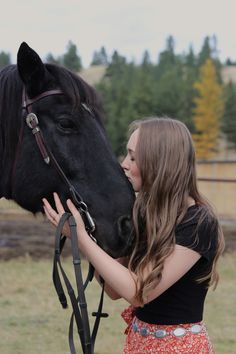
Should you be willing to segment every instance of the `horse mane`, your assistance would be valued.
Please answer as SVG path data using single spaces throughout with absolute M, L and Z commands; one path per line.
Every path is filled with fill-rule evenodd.
M 9 161 L 12 161 L 14 157 L 16 144 L 17 144 L 21 123 L 21 111 L 22 93 L 23 85 L 19 77 L 17 70 L 16 65 L 11 65 L 6 67 L 0 71 L 0 170 L 1 172 L 4 165 L 4 172 L 7 168 L 7 172 L 10 173 L 8 169 Z

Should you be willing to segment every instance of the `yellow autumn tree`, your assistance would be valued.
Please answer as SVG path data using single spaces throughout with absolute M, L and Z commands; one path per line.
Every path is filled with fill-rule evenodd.
M 223 115 L 224 108 L 223 97 L 223 87 L 218 83 L 215 65 L 211 59 L 207 59 L 206 61 L 200 69 L 200 79 L 193 85 L 197 92 L 197 95 L 194 99 L 195 107 L 193 111 L 193 120 L 196 132 L 193 136 L 196 148 L 196 154 L 198 159 L 206 159 L 210 158 L 217 148 L 220 129 L 220 121 Z

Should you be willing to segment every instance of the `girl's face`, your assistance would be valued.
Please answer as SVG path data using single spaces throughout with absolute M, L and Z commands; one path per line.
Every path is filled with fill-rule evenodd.
M 142 184 L 140 172 L 135 160 L 135 152 L 138 139 L 139 129 L 136 129 L 132 134 L 127 144 L 127 154 L 121 165 L 127 177 L 131 183 L 135 192 L 139 192 Z

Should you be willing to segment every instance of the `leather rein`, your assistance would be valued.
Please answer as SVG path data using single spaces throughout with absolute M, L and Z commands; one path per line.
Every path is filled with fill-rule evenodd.
M 66 212 L 62 216 L 56 229 L 55 242 L 55 249 L 53 267 L 53 282 L 60 302 L 63 308 L 67 308 L 67 301 L 59 273 L 60 271 L 69 295 L 73 311 L 71 316 L 69 328 L 69 343 L 71 354 L 76 354 L 73 335 L 73 324 L 75 319 L 76 325 L 82 348 L 84 354 L 93 354 L 96 337 L 101 317 L 108 317 L 108 314 L 102 312 L 105 285 L 103 279 L 101 279 L 102 289 L 100 300 L 97 312 L 91 314 L 96 317 L 94 323 L 92 334 L 90 333 L 90 329 L 86 299 L 85 294 L 85 290 L 89 282 L 93 279 L 94 271 L 93 265 L 89 264 L 89 269 L 87 277 L 83 284 L 83 280 L 77 233 L 75 220 L 72 214 Z M 75 188 L 69 181 L 46 142 L 39 125 L 39 120 L 37 116 L 33 111 L 32 105 L 42 99 L 49 96 L 56 95 L 64 95 L 60 89 L 48 90 L 31 99 L 27 95 L 24 87 L 22 98 L 22 107 L 26 112 L 26 121 L 27 125 L 31 130 L 35 138 L 39 150 L 45 163 L 54 167 L 69 190 L 73 201 L 80 213 L 84 221 L 86 229 L 93 241 L 97 243 L 96 239 L 92 234 L 95 230 L 95 224 L 88 210 L 87 204 L 83 200 L 81 196 Z M 71 238 L 71 246 L 77 290 L 77 298 L 71 284 L 62 266 L 60 258 L 63 248 L 67 238 L 63 234 L 63 227 L 66 222 L 69 223 Z M 84 109 L 94 117 L 93 113 L 85 103 L 81 103 L 82 108 Z

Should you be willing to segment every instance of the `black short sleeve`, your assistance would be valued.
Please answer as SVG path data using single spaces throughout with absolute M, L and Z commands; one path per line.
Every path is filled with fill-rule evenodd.
M 175 231 L 176 239 L 176 244 L 178 244 L 189 248 L 199 253 L 206 259 L 210 262 L 214 257 L 216 252 L 217 246 L 217 231 L 218 225 L 217 220 L 212 217 L 206 216 L 202 222 L 199 222 L 200 218 L 200 213 L 197 206 L 188 209 L 187 213 L 183 221 L 177 227 Z

